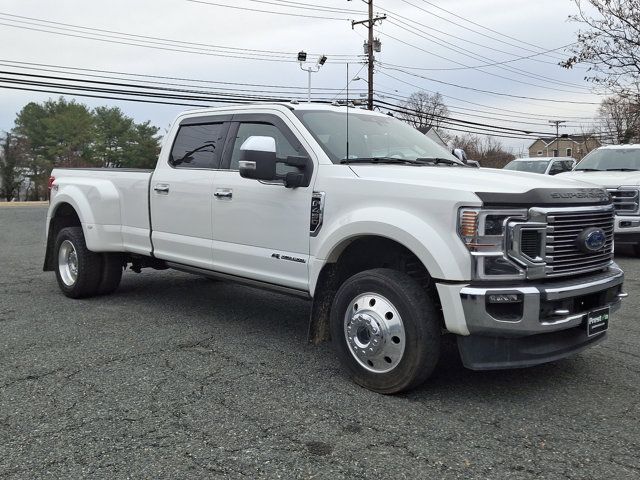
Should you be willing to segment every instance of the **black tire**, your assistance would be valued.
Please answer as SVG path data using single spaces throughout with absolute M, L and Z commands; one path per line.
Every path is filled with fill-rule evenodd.
M 396 270 L 380 268 L 364 271 L 349 278 L 339 287 L 333 302 L 330 316 L 332 341 L 343 366 L 347 369 L 355 382 L 367 389 L 384 394 L 392 394 L 412 389 L 423 383 L 431 374 L 439 360 L 441 336 L 440 316 L 433 303 L 421 285 L 407 274 Z M 391 303 L 400 316 L 404 331 L 404 350 L 398 362 L 390 371 L 381 373 L 368 370 L 358 361 L 352 353 L 345 334 L 345 324 L 352 324 L 346 320 L 347 312 L 356 312 L 358 307 L 352 305 L 353 301 L 361 295 L 368 293 L 379 295 Z M 387 337 L 382 343 L 390 342 Z M 392 337 L 395 343 L 398 337 Z M 390 360 L 385 356 L 385 362 Z
M 66 296 L 72 298 L 81 298 L 93 296 L 97 293 L 102 277 L 102 268 L 103 264 L 101 255 L 90 251 L 87 249 L 83 232 L 81 227 L 68 227 L 60 230 L 56 238 L 55 245 L 55 272 L 59 287 Z M 61 268 L 59 265 L 59 257 L 61 248 L 65 242 L 70 242 L 73 247 L 77 261 L 77 272 L 75 281 L 65 281 L 62 277 Z
M 123 272 L 124 262 L 123 255 L 116 253 L 104 253 L 102 256 L 102 275 L 97 292 L 98 295 L 105 295 L 113 293 L 118 287 L 121 281 Z
M 640 257 L 640 245 L 634 245 L 633 248 L 633 252 L 635 256 Z

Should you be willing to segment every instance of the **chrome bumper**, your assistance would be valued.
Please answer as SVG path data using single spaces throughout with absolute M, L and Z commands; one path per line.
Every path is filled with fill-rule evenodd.
M 464 285 L 460 290 L 460 299 L 469 334 L 506 337 L 519 337 L 546 333 L 569 329 L 582 325 L 588 312 L 600 308 L 609 306 L 612 312 L 619 309 L 622 298 L 627 295 L 621 291 L 625 274 L 613 263 L 606 271 L 574 279 L 523 284 L 506 287 Z M 517 305 L 497 307 L 489 301 L 489 295 L 516 295 L 522 302 Z

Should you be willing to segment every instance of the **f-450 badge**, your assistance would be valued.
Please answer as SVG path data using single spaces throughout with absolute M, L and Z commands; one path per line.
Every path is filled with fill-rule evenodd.
M 280 254 L 276 253 L 272 253 L 271 257 L 276 259 L 283 260 L 291 261 L 299 263 L 306 263 L 306 260 L 302 258 L 294 257 L 287 255 Z

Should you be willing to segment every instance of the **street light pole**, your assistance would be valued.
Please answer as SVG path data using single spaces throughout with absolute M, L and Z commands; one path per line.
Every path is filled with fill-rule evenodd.
M 311 74 L 318 72 L 321 66 L 326 62 L 327 58 L 324 54 L 318 60 L 316 64 L 311 66 L 305 67 L 304 64 L 306 62 L 307 56 L 306 52 L 300 51 L 298 54 L 298 59 L 301 70 L 308 72 L 308 98 L 307 102 L 311 104 Z

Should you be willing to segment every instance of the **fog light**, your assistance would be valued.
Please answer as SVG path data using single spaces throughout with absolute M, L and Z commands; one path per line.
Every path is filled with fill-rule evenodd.
M 489 294 L 488 297 L 488 302 L 491 303 L 501 304 L 508 303 L 517 303 L 522 302 L 521 295 L 517 294 Z
M 622 228 L 634 228 L 640 226 L 640 220 L 635 220 L 631 221 L 620 221 L 619 223 L 619 227 Z

